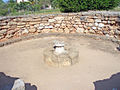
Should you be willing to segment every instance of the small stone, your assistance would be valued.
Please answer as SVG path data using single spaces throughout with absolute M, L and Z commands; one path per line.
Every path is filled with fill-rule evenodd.
M 7 30 L 5 29 L 1 30 L 0 29 L 0 34 L 6 34 L 7 32 Z
M 52 26 L 45 26 L 45 29 L 52 29 L 54 27 Z
M 101 19 L 96 19 L 95 22 L 99 22 L 97 23 L 101 22 Z
M 65 32 L 62 30 L 64 29 L 58 29 L 57 33 L 58 32 L 61 33 Z M 54 31 L 55 33 L 56 31 L 55 29 Z
M 67 28 L 65 28 L 64 31 L 65 33 L 69 33 L 71 31 Z
M 84 33 L 88 33 L 88 30 L 84 30 Z
M 77 21 L 76 24 L 80 25 L 82 23 L 79 21 Z
M 30 32 L 26 29 L 25 28 L 22 32 L 22 34 L 28 34 Z
M 114 32 L 116 35 L 120 35 L 120 31 L 119 30 L 115 30 Z
M 35 28 L 31 28 L 30 30 L 29 28 L 29 32 L 33 33 L 37 31 L 36 30 Z
M 77 28 L 76 32 L 80 33 L 84 33 L 84 28 Z
M 110 35 L 108 34 L 104 35 L 107 37 L 110 37 Z
M 11 90 L 25 90 L 25 85 L 23 81 L 24 80 L 18 79 L 16 80 L 15 80 L 14 84 Z
M 93 27 L 93 23 L 92 23 L 87 24 L 91 27 L 92 25 Z
M 9 38 L 13 37 L 13 34 L 8 34 L 7 33 L 6 38 L 10 39 Z
M 43 29 L 42 32 L 47 33 L 51 32 L 50 31 L 50 29 Z
M 100 26 L 99 28 L 98 26 L 98 30 L 101 30 Z
M 51 22 L 49 23 L 54 22 L 55 22 L 55 19 L 49 19 L 48 22 Z
M 6 26 L 8 24 L 6 23 L 0 23 L 0 26 Z
M 100 28 L 104 27 L 104 25 L 105 24 L 101 23 L 98 25 Z
M 13 25 L 17 25 L 17 22 L 9 22 L 8 25 L 12 26 Z
M 18 26 L 22 26 L 27 24 L 23 22 L 19 23 L 21 22 L 17 23 Z
M 104 35 L 105 35 L 109 33 L 106 31 L 102 31 Z
M 95 31 L 91 29 L 88 31 L 93 34 L 95 33 Z
M 97 28 L 96 27 L 92 27 L 92 29 L 96 30 Z
M 0 35 L 0 39 L 3 39 L 4 37 L 4 35 Z
M 100 24 L 96 23 L 95 22 L 95 26 L 98 26 Z
M 92 27 L 87 27 L 88 30 L 92 29 L 90 28 Z
M 61 25 L 59 24 L 55 24 L 55 27 L 59 27 Z
M 40 26 L 39 25 L 38 30 L 42 30 L 44 27 L 45 26 Z
M 111 21 L 111 24 L 115 24 L 115 21 Z
M 104 24 L 109 23 L 107 21 L 103 21 Z
M 90 22 L 94 22 L 94 19 L 89 19 L 86 21 Z
M 108 25 L 109 24 L 112 22 L 108 21 Z
M 56 17 L 54 19 L 59 21 L 60 20 L 64 20 L 64 17 L 60 16 Z

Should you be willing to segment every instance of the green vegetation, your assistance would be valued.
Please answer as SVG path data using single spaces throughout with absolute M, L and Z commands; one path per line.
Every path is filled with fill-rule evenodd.
M 60 11 L 65 12 L 77 12 L 91 10 L 111 10 L 120 11 L 120 6 L 118 7 L 116 6 L 120 5 L 120 0 L 30 0 L 27 2 L 22 2 L 18 3 L 14 0 L 10 0 L 6 3 L 1 0 L 0 1 L 0 16 L 13 15 L 18 15 L 35 14 L 48 14 L 55 13 L 53 14 L 60 13 Z M 52 6 L 52 9 L 45 9 L 48 8 L 50 6 Z
M 81 11 L 94 10 L 105 10 L 114 9 L 112 8 L 116 7 L 120 4 L 120 0 L 58 0 L 59 4 L 59 7 L 62 12 L 77 12 Z
M 31 14 L 45 13 L 49 13 L 52 12 L 50 13 L 56 12 L 54 13 L 59 13 L 59 9 L 56 9 L 57 6 L 58 8 L 57 0 L 30 0 L 27 2 L 23 2 L 17 3 L 16 1 L 12 0 L 10 0 L 6 3 L 5 3 L 1 0 L 0 1 L 0 9 L 1 13 L 0 11 L 0 16 L 11 15 L 16 15 Z M 51 4 L 53 8 L 54 6 L 54 9 L 49 10 L 45 9 L 48 8 Z
M 61 13 L 59 9 L 49 9 L 51 10 L 46 10 L 34 11 L 36 12 L 32 11 L 23 11 L 17 12 L 13 12 L 9 14 L 10 16 L 21 15 L 36 14 L 34 15 L 38 14 L 42 15 L 51 14 L 57 14 Z

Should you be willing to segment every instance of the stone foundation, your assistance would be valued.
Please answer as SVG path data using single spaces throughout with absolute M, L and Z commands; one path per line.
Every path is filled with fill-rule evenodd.
M 62 54 L 57 55 L 53 52 L 55 51 L 51 49 L 46 49 L 44 52 L 44 61 L 47 65 L 55 67 L 62 67 L 71 66 L 79 62 L 78 58 L 79 56 L 79 52 L 73 49 L 66 49 L 67 52 Z
M 120 12 L 116 12 L 98 11 L 92 11 L 88 12 L 72 13 L 59 14 L 53 15 L 46 15 L 42 16 L 38 15 L 24 16 L 20 16 L 4 17 L 0 18 L 0 42 L 6 41 L 9 39 L 22 37 L 31 35 L 32 34 L 36 35 L 40 33 L 75 33 L 92 34 L 104 36 L 118 39 L 119 41 L 120 37 Z

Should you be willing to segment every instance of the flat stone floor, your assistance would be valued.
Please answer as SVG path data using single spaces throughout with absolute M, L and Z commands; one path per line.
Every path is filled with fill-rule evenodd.
M 94 86 L 93 82 L 100 80 L 107 79 L 105 78 L 110 78 L 111 75 L 120 72 L 120 52 L 116 50 L 117 44 L 115 44 L 109 41 L 97 40 L 91 38 L 77 37 L 72 37 L 68 36 L 70 37 L 47 37 L 36 39 L 29 40 L 20 42 L 3 47 L 0 48 L 0 72 L 3 72 L 8 75 L 14 77 L 18 77 L 24 80 L 25 81 L 37 86 L 37 90 L 94 90 Z M 68 47 L 73 47 L 79 50 L 79 63 L 69 67 L 56 68 L 52 67 L 49 66 L 44 63 L 43 52 L 45 49 L 52 45 L 53 40 L 62 40 L 66 42 Z

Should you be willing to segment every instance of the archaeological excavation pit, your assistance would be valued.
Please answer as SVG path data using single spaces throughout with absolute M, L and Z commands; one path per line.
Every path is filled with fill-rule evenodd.
M 120 52 L 115 48 L 119 45 L 113 42 L 100 39 L 89 38 L 87 37 L 76 35 L 63 36 L 63 35 L 59 36 L 53 35 L 54 36 L 47 37 L 45 36 L 41 38 L 24 41 L 13 44 L 3 47 L 0 48 L 0 71 L 4 72 L 7 75 L 14 77 L 18 77 L 26 82 L 29 82 L 37 87 L 37 90 L 57 90 L 55 89 L 62 90 L 81 90 L 82 87 L 82 90 L 94 90 L 95 87 L 93 83 L 94 82 L 98 80 L 102 80 L 106 78 L 108 78 L 113 74 L 119 72 L 120 64 Z M 44 54 L 46 54 L 46 51 L 48 56 L 51 56 L 51 54 L 50 50 L 53 50 L 55 55 L 59 55 L 63 53 L 69 49 L 73 49 L 70 51 L 70 55 L 73 51 L 78 53 L 74 55 L 76 55 L 77 59 L 73 59 L 73 60 L 77 60 L 74 64 L 68 63 L 68 61 L 66 65 L 66 60 L 59 64 L 58 61 L 57 62 L 57 66 L 56 63 L 49 63 L 49 59 L 45 59 Z M 64 44 L 62 43 L 53 44 L 55 40 L 60 41 L 64 41 Z M 54 46 L 58 46 L 59 47 L 55 52 L 55 50 Z M 64 46 L 64 49 L 59 50 L 59 48 Z M 50 54 L 48 54 L 47 50 L 48 52 L 49 50 Z M 57 60 L 58 59 L 50 59 L 53 60 Z M 46 63 L 44 60 L 48 60 Z M 79 58 L 78 55 L 79 53 Z

